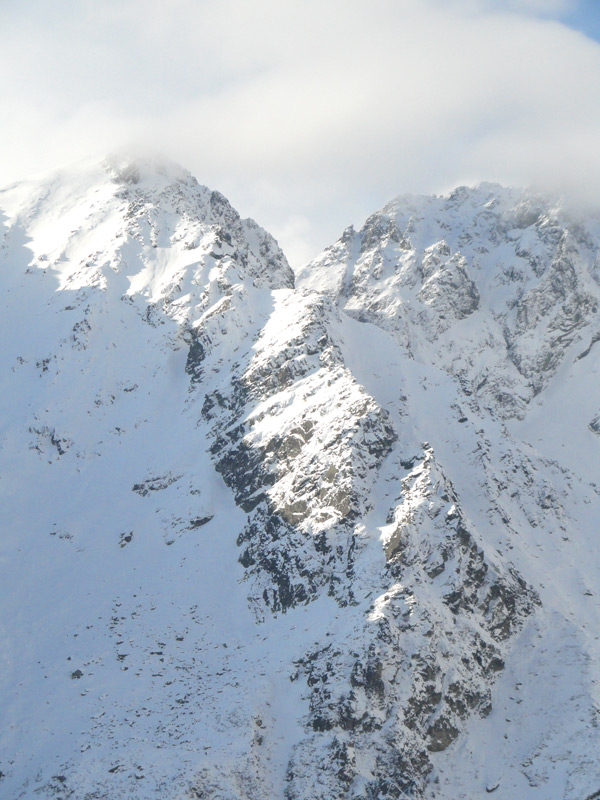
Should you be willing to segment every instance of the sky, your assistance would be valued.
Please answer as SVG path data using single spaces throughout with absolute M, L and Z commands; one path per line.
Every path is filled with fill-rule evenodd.
M 305 262 L 334 241 L 348 224 L 360 225 L 367 216 L 398 194 L 443 192 L 461 184 L 494 181 L 562 193 L 575 202 L 600 206 L 600 0 L 188 0 L 0 0 L 0 185 L 76 160 L 122 148 L 158 150 L 189 169 L 201 182 L 224 193 L 243 216 L 251 216 L 276 236 L 294 266 Z

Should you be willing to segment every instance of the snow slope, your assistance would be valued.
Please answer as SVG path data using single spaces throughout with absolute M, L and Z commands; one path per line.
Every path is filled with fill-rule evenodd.
M 447 198 L 400 198 L 341 239 L 295 277 L 274 239 L 175 164 L 121 156 L 74 166 L 0 191 L 1 370 L 0 414 L 1 508 L 0 796 L 8 798 L 288 798 L 474 798 L 585 800 L 600 790 L 598 555 L 596 545 L 600 476 L 598 222 L 570 219 L 557 204 L 492 185 L 458 190 Z

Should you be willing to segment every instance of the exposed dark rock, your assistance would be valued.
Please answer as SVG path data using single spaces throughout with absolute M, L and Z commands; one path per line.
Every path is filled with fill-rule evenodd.
M 205 525 L 213 519 L 215 515 L 208 515 L 206 516 L 198 517 L 190 520 L 189 529 L 197 529 Z

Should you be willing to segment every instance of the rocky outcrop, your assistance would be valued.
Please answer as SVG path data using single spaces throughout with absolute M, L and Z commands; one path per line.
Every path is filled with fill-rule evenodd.
M 382 531 L 387 564 L 378 577 L 380 592 L 359 617 L 356 629 L 346 633 L 346 648 L 332 642 L 300 659 L 291 679 L 305 681 L 310 690 L 310 708 L 306 723 L 310 735 L 297 746 L 288 770 L 289 797 L 299 797 L 297 783 L 313 797 L 324 798 L 332 791 L 330 775 L 339 775 L 343 796 L 355 798 L 421 796 L 433 768 L 431 756 L 449 747 L 473 717 L 486 717 L 492 710 L 492 687 L 505 665 L 504 654 L 510 651 L 510 639 L 518 632 L 540 601 L 516 572 L 491 561 L 475 542 L 450 481 L 445 478 L 430 449 L 402 481 L 403 501 L 392 509 Z
M 251 600 L 256 607 L 264 605 L 276 612 L 317 597 L 323 587 L 344 606 L 352 599 L 354 528 L 358 520 L 370 510 L 368 488 L 379 465 L 390 451 L 396 437 L 387 415 L 354 379 L 344 365 L 332 333 L 337 312 L 328 300 L 319 296 L 298 297 L 292 293 L 279 295 L 272 315 L 255 344 L 251 358 L 232 377 L 229 395 L 220 389 L 206 397 L 202 412 L 217 433 L 211 449 L 217 469 L 235 494 L 236 502 L 249 514 L 247 526 L 237 539 L 241 549 L 240 560 L 256 588 Z

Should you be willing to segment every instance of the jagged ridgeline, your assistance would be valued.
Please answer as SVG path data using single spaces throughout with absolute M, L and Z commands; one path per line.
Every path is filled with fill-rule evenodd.
M 600 499 L 599 222 L 529 193 L 487 184 L 443 197 L 399 197 L 294 275 L 276 241 L 253 221 L 242 219 L 225 198 L 166 160 L 112 156 L 16 184 L 0 192 L 1 467 L 2 537 L 0 700 L 0 797 L 18 798 L 265 800 L 456 800 L 493 794 L 499 800 L 587 800 L 600 791 L 600 698 L 595 667 L 599 653 L 597 510 Z

